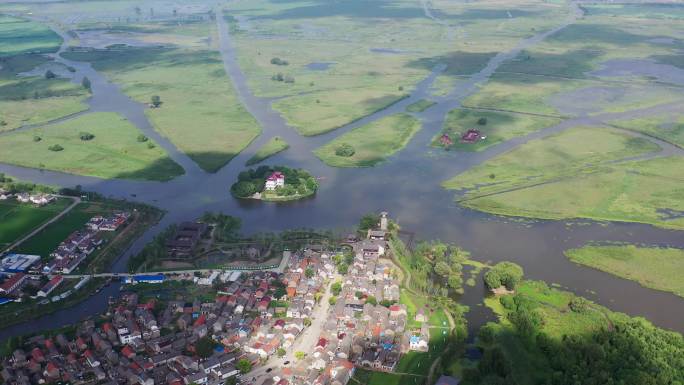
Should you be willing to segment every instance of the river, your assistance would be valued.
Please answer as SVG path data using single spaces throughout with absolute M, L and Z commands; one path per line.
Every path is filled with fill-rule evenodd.
M 93 95 L 88 101 L 91 111 L 115 111 L 125 116 L 148 136 L 158 142 L 186 170 L 185 174 L 169 182 L 146 182 L 114 179 L 106 180 L 0 164 L 0 172 L 38 183 L 65 186 L 79 185 L 107 196 L 139 201 L 157 206 L 168 212 L 159 224 L 151 228 L 115 262 L 114 271 L 124 271 L 129 257 L 136 253 L 160 231 L 171 223 L 194 219 L 206 211 L 219 211 L 242 218 L 244 232 L 275 231 L 299 227 L 338 229 L 351 228 L 364 213 L 386 211 L 406 230 L 414 231 L 419 239 L 437 239 L 455 243 L 472 253 L 473 258 L 483 261 L 513 261 L 523 266 L 527 277 L 555 283 L 617 311 L 644 316 L 661 327 L 684 332 L 684 301 L 675 295 L 642 287 L 636 283 L 572 263 L 563 255 L 563 251 L 595 240 L 633 242 L 684 248 L 683 233 L 641 224 L 556 221 L 526 221 L 494 216 L 462 208 L 455 203 L 453 193 L 439 187 L 442 181 L 530 140 L 552 134 L 579 124 L 602 124 L 603 119 L 645 115 L 677 110 L 681 106 L 667 105 L 625 113 L 577 117 L 524 137 L 513 139 L 477 153 L 447 152 L 426 147 L 431 139 L 441 128 L 448 111 L 456 107 L 490 77 L 503 62 L 574 22 L 583 15 L 574 5 L 567 20 L 563 25 L 521 41 L 514 49 L 497 55 L 480 71 L 445 97 L 434 97 L 429 94 L 430 85 L 444 67 L 439 65 L 419 84 L 409 97 L 369 116 L 329 133 L 313 137 L 300 137 L 271 106 L 271 101 L 253 95 L 240 68 L 227 26 L 222 17 L 217 17 L 221 53 L 225 68 L 242 102 L 263 128 L 263 133 L 225 167 L 213 175 L 204 172 L 170 142 L 154 130 L 144 114 L 144 106 L 132 100 L 88 63 L 67 60 L 56 54 L 54 60 L 76 68 L 72 81 L 79 83 L 84 75 L 91 80 Z M 338 135 L 361 125 L 404 110 L 406 106 L 424 98 L 434 100 L 437 104 L 416 115 L 424 126 L 407 147 L 376 167 L 363 169 L 343 169 L 327 167 L 310 152 Z M 305 168 L 320 179 L 320 189 L 313 199 L 281 204 L 237 201 L 230 196 L 229 188 L 245 163 L 259 147 L 274 135 L 281 136 L 291 145 L 290 149 L 270 158 L 267 163 Z M 114 285 L 74 307 L 36 320 L 16 325 L 0 331 L 0 339 L 72 323 L 103 311 L 109 295 L 116 295 L 118 286 Z M 481 285 L 467 290 L 463 300 L 474 309 L 468 317 L 472 329 L 491 318 L 491 313 L 476 305 L 482 297 Z M 682 150 L 658 141 L 664 150 L 648 156 L 661 156 L 673 153 L 682 154 Z M 61 52 L 67 46 L 71 37 L 63 31 L 58 31 L 65 39 Z

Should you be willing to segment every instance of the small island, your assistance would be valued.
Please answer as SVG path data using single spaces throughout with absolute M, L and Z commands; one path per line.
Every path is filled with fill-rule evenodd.
M 302 199 L 314 195 L 318 187 L 318 184 L 314 177 L 307 171 L 302 169 L 294 169 L 282 166 L 261 166 L 255 169 L 250 169 L 242 172 L 238 175 L 238 179 L 231 187 L 231 193 L 234 197 L 242 199 L 255 199 L 267 201 L 288 201 Z

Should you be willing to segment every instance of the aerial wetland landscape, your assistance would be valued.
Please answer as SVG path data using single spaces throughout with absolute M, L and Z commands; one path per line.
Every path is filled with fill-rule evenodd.
M 8 0 L 0 2 L 0 377 L 3 384 L 338 385 L 683 385 L 684 375 L 684 3 L 674 0 L 577 1 L 553 0 Z

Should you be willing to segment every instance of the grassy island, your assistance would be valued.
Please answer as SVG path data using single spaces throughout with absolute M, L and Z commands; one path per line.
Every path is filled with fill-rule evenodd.
M 634 245 L 587 245 L 580 248 L 567 250 L 565 254 L 571 261 L 603 271 L 625 279 L 636 281 L 641 285 L 650 288 L 674 293 L 679 296 L 684 297 L 684 281 L 681 277 L 684 272 L 684 250 L 673 248 L 645 247 L 638 247 Z
M 338 167 L 371 167 L 383 161 L 389 156 L 397 152 L 407 145 L 410 140 L 421 127 L 420 121 L 407 114 L 396 114 L 381 119 L 355 129 L 337 138 L 316 150 L 315 153 L 322 161 L 331 166 Z
M 318 183 L 310 173 L 302 169 L 293 169 L 282 166 L 261 166 L 255 169 L 251 169 L 241 172 L 238 177 L 238 181 L 231 186 L 231 193 L 234 197 L 242 199 L 256 199 L 268 201 L 288 201 L 301 199 L 314 195 L 318 187 Z
M 246 165 L 253 165 L 259 163 L 272 156 L 289 148 L 289 144 L 284 140 L 277 136 L 275 136 L 257 150 L 257 151 L 246 163 Z
M 142 135 L 140 131 L 127 120 L 118 114 L 110 112 L 95 112 L 76 117 L 57 124 L 36 128 L 26 131 L 13 132 L 0 137 L 0 161 L 22 166 L 106 178 L 137 179 L 166 181 L 183 174 L 183 169 L 168 156 L 166 152 L 155 143 Z

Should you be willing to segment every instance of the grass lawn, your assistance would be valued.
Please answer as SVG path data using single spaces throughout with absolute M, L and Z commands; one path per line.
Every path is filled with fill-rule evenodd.
M 0 161 L 25 166 L 107 178 L 117 178 L 163 180 L 168 180 L 183 173 L 182 168 L 170 159 L 163 150 L 150 141 L 138 142 L 140 131 L 116 113 L 101 112 L 88 114 L 57 124 L 9 134 L 0 137 Z M 83 141 L 80 137 L 81 131 L 94 135 L 94 139 Z M 63 146 L 63 151 L 52 151 L 47 148 L 54 145 Z M 42 139 L 36 142 L 36 136 Z
M 608 246 L 588 245 L 581 248 L 568 250 L 564 253 L 571 261 L 603 271 L 610 273 L 619 277 L 635 281 L 646 287 L 669 292 L 684 297 L 684 281 L 681 276 L 684 272 L 684 250 L 672 248 L 640 247 L 633 245 L 614 245 Z
M 395 114 L 349 131 L 323 146 L 315 150 L 315 154 L 328 165 L 336 167 L 371 167 L 383 161 L 388 157 L 405 147 L 413 136 L 421 128 L 420 121 L 406 114 Z M 350 156 L 338 156 L 335 151 L 343 144 L 351 145 L 355 152 Z
M 41 53 L 56 52 L 62 42 L 61 37 L 46 26 L 36 22 L 5 15 L 0 15 L 0 57 L 11 56 L 28 52 L 37 53 Z
M 660 158 L 619 162 L 615 161 L 658 150 L 656 145 L 644 139 L 634 138 L 614 130 L 585 127 L 577 127 L 549 137 L 532 141 L 469 170 L 445 182 L 444 187 L 464 191 L 459 200 L 461 205 L 483 211 L 504 215 L 552 219 L 583 218 L 606 220 L 648 223 L 667 228 L 684 228 L 684 218 L 667 215 L 668 210 L 684 211 L 684 203 L 681 199 L 683 157 Z
M 0 201 L 0 249 L 8 245 L 29 233 L 34 229 L 63 211 L 72 201 L 68 199 L 58 199 L 57 201 L 42 207 L 38 207 L 30 204 L 22 204 L 13 199 L 6 201 Z
M 375 385 L 423 385 L 426 377 L 418 376 L 405 375 L 390 373 L 373 371 L 357 368 L 350 384 Z
M 64 55 L 72 59 L 92 62 L 95 68 L 107 74 L 115 82 L 121 85 L 124 92 L 139 102 L 148 103 L 153 95 L 161 96 L 162 107 L 147 110 L 147 114 L 156 129 L 171 140 L 177 147 L 187 154 L 205 170 L 214 173 L 246 147 L 262 131 L 255 120 L 241 104 L 224 70 L 219 54 L 213 51 L 193 47 L 187 48 L 140 49 L 132 48 L 117 50 L 94 50 L 83 52 L 72 52 Z
M 257 151 L 246 163 L 247 167 L 248 166 L 259 163 L 272 156 L 289 148 L 289 144 L 280 137 L 277 136 L 272 138 L 260 148 Z
M 414 103 L 413 103 L 406 107 L 406 111 L 409 112 L 414 113 L 418 113 L 423 111 L 435 104 L 437 104 L 435 102 L 423 99 L 422 99 L 418 101 Z
M 559 119 L 520 114 L 486 111 L 480 111 L 465 109 L 454 109 L 448 114 L 441 132 L 433 139 L 432 146 L 437 147 L 445 147 L 439 142 L 440 135 L 447 134 L 452 139 L 453 143 L 449 148 L 461 151 L 479 151 L 515 137 L 523 136 L 528 134 L 559 123 Z M 487 138 L 471 144 L 460 142 L 461 135 L 470 129 L 477 129 Z M 485 124 L 477 123 L 482 119 L 486 119 Z

